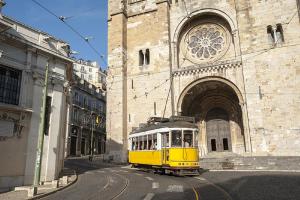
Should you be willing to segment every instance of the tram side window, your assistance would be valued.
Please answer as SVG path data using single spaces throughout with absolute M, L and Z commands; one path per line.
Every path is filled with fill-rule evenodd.
M 143 149 L 141 150 L 147 150 L 147 136 L 143 136 Z
M 153 137 L 153 150 L 156 150 L 157 148 L 157 134 L 154 134 Z
M 139 136 L 138 139 L 138 150 L 142 150 L 143 148 L 143 136 Z
M 169 139 L 169 133 L 167 132 L 163 133 L 162 132 L 163 140 L 163 147 L 170 147 L 169 144 L 170 146 Z
M 172 138 L 171 140 L 172 142 L 172 147 L 182 147 L 182 134 L 181 130 L 172 130 L 172 136 L 171 134 Z
M 192 147 L 193 145 L 193 131 L 191 130 L 184 130 L 184 137 L 183 139 L 184 143 L 184 147 Z
M 152 135 L 148 135 L 148 148 L 146 149 L 151 150 L 153 149 L 153 142 L 152 144 L 153 136 Z

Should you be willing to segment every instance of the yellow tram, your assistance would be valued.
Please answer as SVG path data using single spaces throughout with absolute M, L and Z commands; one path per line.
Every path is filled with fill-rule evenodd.
M 172 173 L 178 175 L 194 175 L 199 173 L 199 164 L 198 141 L 198 130 L 196 125 L 190 121 L 179 120 L 177 116 L 177 120 L 170 118 L 170 120 L 166 120 L 156 123 L 149 124 L 132 132 L 129 136 L 129 161 L 134 167 L 143 168 L 150 168 L 163 173 Z

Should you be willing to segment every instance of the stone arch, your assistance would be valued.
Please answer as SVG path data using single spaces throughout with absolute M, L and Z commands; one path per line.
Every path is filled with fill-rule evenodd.
M 224 19 L 230 25 L 230 29 L 233 31 L 235 31 L 237 29 L 233 19 L 226 13 L 221 10 L 212 8 L 206 8 L 198 10 L 192 12 L 186 17 L 181 20 L 177 26 L 174 32 L 173 39 L 173 41 L 175 44 L 178 40 L 183 29 L 189 21 L 204 15 L 210 14 L 211 15 L 215 15 L 220 17 Z
M 242 94 L 235 84 L 221 77 L 208 77 L 200 79 L 193 82 L 186 87 L 181 94 L 178 101 L 177 108 L 179 112 L 178 114 L 182 115 L 195 117 L 199 127 L 200 133 L 199 144 L 201 155 L 205 155 L 214 151 L 229 151 L 234 153 L 243 154 L 246 150 L 246 146 L 244 124 L 243 106 L 244 102 Z M 208 113 L 217 108 L 224 110 L 228 115 L 228 120 L 218 120 L 217 118 L 211 121 L 210 122 L 207 118 Z M 210 145 L 209 147 L 211 138 L 220 146 L 215 150 Z M 224 141 L 227 141 L 227 147 L 226 149 Z M 212 126 L 218 127 L 212 129 Z
M 194 64 L 203 64 L 212 63 L 226 58 L 232 56 L 239 54 L 239 39 L 237 36 L 237 26 L 234 20 L 226 13 L 220 10 L 211 8 L 199 9 L 201 10 L 194 11 L 180 21 L 174 31 L 172 41 L 173 56 L 172 60 L 172 64 L 174 68 L 180 68 L 187 67 Z M 221 33 L 221 35 L 217 36 L 211 36 L 213 35 L 205 36 L 200 36 L 194 33 L 200 30 L 204 31 L 205 27 L 208 28 L 212 28 L 214 34 Z M 199 36 L 200 41 L 210 41 L 206 42 L 194 43 L 197 44 L 195 48 L 191 46 L 192 39 Z M 220 37 L 221 41 L 219 44 L 216 39 L 211 37 Z M 200 48 L 204 44 L 204 49 Z M 199 57 L 200 53 L 203 55 Z M 209 55 L 209 58 L 205 57 Z M 201 45 L 200 47 L 197 45 Z
M 181 107 L 183 100 L 183 99 L 189 91 L 190 89 L 199 84 L 204 82 L 211 81 L 218 81 L 223 83 L 227 85 L 233 89 L 237 96 L 240 104 L 244 104 L 244 99 L 242 94 L 238 87 L 235 84 L 228 80 L 222 77 L 215 76 L 211 76 L 209 77 L 205 77 L 197 80 L 191 83 L 187 86 L 185 88 L 181 93 L 178 99 L 177 108 L 177 112 L 180 113 L 181 113 Z

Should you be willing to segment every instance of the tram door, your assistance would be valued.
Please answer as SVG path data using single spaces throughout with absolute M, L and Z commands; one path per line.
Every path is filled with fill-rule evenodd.
M 169 161 L 169 147 L 170 143 L 169 136 L 170 136 L 169 132 L 164 132 L 166 133 L 161 133 L 162 137 L 162 163 L 163 165 L 168 163 Z

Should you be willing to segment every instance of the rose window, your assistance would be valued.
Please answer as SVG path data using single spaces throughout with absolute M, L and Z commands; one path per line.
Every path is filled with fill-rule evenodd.
M 186 34 L 185 39 L 185 46 L 184 44 L 186 50 L 185 55 L 189 59 L 193 62 L 198 63 L 215 60 L 219 58 L 225 54 L 228 47 L 228 35 L 227 30 L 223 27 L 217 24 L 211 23 L 202 24 L 198 25 L 193 28 Z

